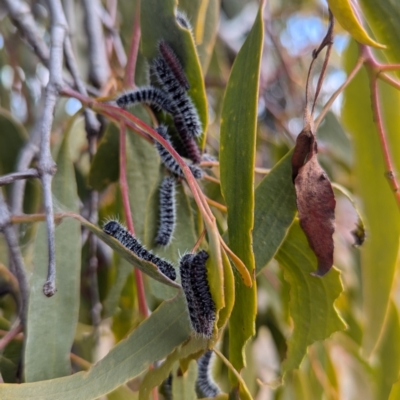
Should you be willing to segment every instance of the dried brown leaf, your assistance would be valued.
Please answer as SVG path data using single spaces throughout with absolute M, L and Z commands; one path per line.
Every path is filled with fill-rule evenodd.
M 330 270 L 333 264 L 333 255 L 334 245 L 332 236 L 335 229 L 334 221 L 336 217 L 334 213 L 336 202 L 331 184 L 327 175 L 320 165 L 317 159 L 317 148 L 315 136 L 308 124 L 298 136 L 292 160 L 292 174 L 294 181 L 296 193 L 296 199 L 299 216 L 300 224 L 307 237 L 310 246 L 316 255 L 318 262 L 318 269 L 314 274 L 318 276 L 322 276 Z

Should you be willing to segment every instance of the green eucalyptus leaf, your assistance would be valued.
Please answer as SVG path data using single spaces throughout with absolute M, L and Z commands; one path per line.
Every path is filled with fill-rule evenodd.
M 175 375 L 172 381 L 172 394 L 174 400 L 196 400 L 197 398 L 195 388 L 197 377 L 197 365 L 196 361 L 192 360 L 189 364 L 188 370 L 180 376 Z
M 291 151 L 285 156 L 279 162 L 261 182 L 256 189 L 255 194 L 254 226 L 253 233 L 253 245 L 257 275 L 270 262 L 278 250 L 284 239 L 293 221 L 297 211 L 294 186 L 292 180 L 292 172 L 291 159 L 293 151 Z
M 88 179 L 89 186 L 98 191 L 104 190 L 110 183 L 118 181 L 119 175 L 119 128 L 114 123 L 109 123 L 105 133 L 100 142 L 96 153 L 92 162 Z
M 371 97 L 367 73 L 363 68 L 344 91 L 344 105 L 342 115 L 342 121 L 353 139 L 355 163 L 353 179 L 355 183 L 354 192 L 360 199 L 367 235 L 365 242 L 360 249 L 362 270 L 362 292 L 365 327 L 364 325 L 363 347 L 368 355 L 372 352 L 380 336 L 388 306 L 398 257 L 400 230 L 400 215 L 394 194 L 385 176 L 386 170 L 381 143 L 378 134 L 371 107 Z M 396 171 L 400 170 L 400 137 L 398 133 L 398 128 L 400 124 L 400 95 L 399 91 L 383 83 L 379 85 L 379 97 L 381 104 L 382 117 L 385 126 L 389 149 Z M 344 54 L 345 70 L 350 71 L 356 61 L 358 50 L 356 45 L 353 41 Z
M 252 276 L 255 267 L 254 256 L 252 248 L 252 233 L 254 218 L 254 172 L 259 78 L 264 30 L 261 6 L 251 31 L 237 56 L 232 68 L 224 98 L 221 121 L 220 160 L 220 170 L 221 188 L 228 210 L 228 222 L 229 246 L 233 251 L 243 262 Z M 256 310 L 256 283 L 254 279 L 252 288 L 246 287 L 240 279 L 236 283 L 236 300 L 230 321 L 230 361 L 238 371 L 245 366 L 243 349 L 246 342 L 254 333 L 254 325 Z
M 34 268 L 30 283 L 30 292 L 27 316 L 26 337 L 24 356 L 24 364 L 25 380 L 29 383 L 69 375 L 71 370 L 70 353 L 74 338 L 76 326 L 78 320 L 80 296 L 81 244 L 80 225 L 78 221 L 67 219 L 56 227 L 55 235 L 56 249 L 56 282 L 57 292 L 53 297 L 47 298 L 43 293 L 43 285 L 46 281 L 48 261 L 47 240 L 47 231 L 44 223 L 40 224 L 34 246 Z M 78 212 L 78 198 L 74 168 L 70 157 L 68 139 L 70 134 L 66 133 L 56 159 L 58 169 L 53 181 L 53 193 L 57 203 L 70 210 Z
M 287 356 L 282 366 L 283 373 L 298 368 L 307 350 L 308 346 L 317 341 L 326 339 L 334 332 L 345 329 L 345 325 L 335 307 L 334 302 L 343 290 L 339 272 L 335 267 L 324 277 L 311 276 L 311 273 L 316 270 L 317 262 L 315 255 L 308 245 L 307 239 L 299 224 L 297 219 L 292 225 L 284 242 L 275 257 L 283 269 L 285 281 L 290 284 L 290 312 L 294 325 L 293 332 L 288 342 Z
M 66 400 L 93 400 L 111 392 L 129 380 L 144 372 L 151 364 L 168 356 L 178 346 L 188 339 L 191 330 L 187 315 L 187 306 L 182 296 L 178 296 L 172 300 L 165 302 L 147 319 L 125 339 L 117 344 L 104 358 L 92 366 L 88 371 L 80 372 L 70 376 L 32 383 L 27 383 L 18 385 L 6 384 L 0 384 L 0 399 L 5 400 L 29 400 L 33 399 L 52 400 L 59 398 Z

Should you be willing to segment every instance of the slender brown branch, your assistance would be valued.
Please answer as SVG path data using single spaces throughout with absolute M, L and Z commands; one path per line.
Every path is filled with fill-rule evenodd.
M 131 42 L 125 74 L 125 86 L 129 88 L 134 87 L 134 82 L 136 67 L 137 57 L 139 46 L 141 33 L 140 22 L 140 1 L 137 1 L 136 4 L 135 16 L 133 25 L 133 29 Z
M 220 180 L 218 180 L 218 179 L 211 176 L 207 174 L 203 174 L 203 179 L 205 179 L 209 181 L 220 185 Z
M 21 300 L 19 312 L 20 318 L 23 325 L 25 322 L 26 313 L 28 301 L 29 291 L 22 254 L 18 242 L 18 238 L 16 232 L 11 224 L 11 216 L 1 190 L 0 191 L 0 231 L 2 231 L 5 237 L 9 250 L 10 257 L 18 283 L 21 296 Z
M 379 67 L 380 71 L 396 71 L 400 70 L 400 64 L 385 64 L 387 65 L 381 64 Z
M 22 172 L 17 172 L 8 174 L 0 177 L 0 186 L 6 185 L 18 181 L 16 180 L 21 180 L 31 178 L 38 178 L 39 176 L 37 169 L 33 168 L 32 168 Z
M 52 184 L 52 178 L 56 171 L 56 166 L 51 154 L 50 145 L 50 137 L 54 114 L 54 111 L 58 96 L 59 90 L 62 86 L 63 51 L 65 36 L 68 28 L 60 0 L 48 0 L 48 5 L 50 10 L 51 22 L 51 44 L 49 64 L 49 82 L 46 87 L 43 113 L 41 121 L 41 138 L 38 168 L 42 182 L 44 206 L 46 217 L 48 240 L 48 252 L 49 262 L 47 279 L 43 287 L 44 294 L 49 297 L 55 294 L 56 290 L 55 278 L 56 274 L 55 257 L 55 229 L 53 215 L 53 207 L 51 186 Z
M 371 96 L 373 112 L 376 125 L 383 152 L 384 161 L 386 169 L 386 176 L 388 179 L 390 185 L 395 194 L 396 199 L 399 207 L 400 207 L 400 187 L 394 172 L 394 165 L 393 165 L 387 140 L 385 130 L 383 125 L 378 92 L 377 81 L 376 76 L 371 76 L 370 79 Z
M 80 367 L 84 370 L 89 370 L 92 365 L 91 363 L 84 359 L 73 353 L 70 353 L 70 360 L 74 363 Z
M 227 212 L 227 207 L 207 197 L 206 196 L 206 200 L 208 204 L 216 208 L 225 213 Z
M 13 328 L 9 331 L 7 333 L 0 341 L 0 350 L 2 350 L 14 339 L 23 331 L 23 325 L 21 324 L 19 324 Z
M 393 87 L 400 90 L 400 82 L 399 82 L 385 74 L 380 73 L 378 76 L 378 78 L 387 83 Z

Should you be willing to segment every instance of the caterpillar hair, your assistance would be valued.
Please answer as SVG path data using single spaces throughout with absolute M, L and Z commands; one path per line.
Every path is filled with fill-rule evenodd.
M 208 253 L 203 250 L 195 255 L 189 254 L 184 255 L 181 259 L 180 264 L 181 284 L 187 301 L 190 320 L 194 331 L 199 334 L 210 339 L 212 335 L 215 318 L 215 304 L 211 296 L 207 278 L 206 262 L 208 258 Z
M 196 109 L 190 97 L 186 93 L 185 89 L 180 84 L 165 59 L 161 55 L 153 60 L 152 68 L 157 79 L 163 90 L 170 98 L 173 108 L 172 114 L 174 118 L 174 122 L 180 134 L 183 130 L 192 136 L 197 137 L 202 133 L 199 117 Z
M 212 350 L 208 350 L 197 360 L 198 366 L 198 377 L 196 383 L 198 389 L 204 397 L 211 398 L 215 397 L 222 392 L 213 380 L 211 376 L 211 365 L 212 365 L 211 361 L 213 354 Z
M 155 242 L 160 245 L 167 246 L 171 241 L 175 226 L 176 219 L 175 200 L 175 178 L 171 177 L 165 177 L 161 183 L 160 187 L 159 202 L 159 223 L 158 232 L 156 237 Z
M 180 263 L 180 267 L 181 285 L 185 295 L 188 307 L 189 316 L 192 327 L 195 332 L 201 333 L 201 326 L 199 325 L 198 314 L 196 307 L 192 288 L 191 283 L 190 275 L 191 271 L 191 265 L 194 255 L 189 253 L 182 256 Z
M 117 97 L 115 100 L 118 106 L 122 108 L 132 104 L 143 103 L 154 107 L 158 110 L 163 110 L 169 113 L 172 113 L 174 109 L 168 96 L 161 90 L 151 86 L 143 87 L 130 91 L 124 93 Z
M 181 64 L 176 55 L 172 49 L 164 40 L 159 43 L 159 50 L 162 56 L 172 71 L 175 77 L 183 88 L 187 91 L 190 86 Z
M 176 160 L 172 156 L 159 142 L 155 142 L 155 146 L 160 156 L 162 162 L 168 170 L 176 176 L 183 177 L 185 176 L 180 166 Z M 166 125 L 160 125 L 156 130 L 166 141 L 172 145 L 170 139 L 167 129 Z M 196 179 L 201 179 L 203 175 L 202 170 L 198 167 L 194 165 L 187 165 Z
M 192 27 L 190 22 L 187 16 L 183 11 L 177 10 L 176 15 L 176 19 L 179 24 L 180 25 L 184 28 L 189 30 L 192 31 Z
M 149 251 L 129 232 L 118 222 L 114 220 L 112 220 L 103 225 L 103 230 L 104 232 L 118 240 L 123 246 L 134 253 L 140 258 L 146 261 L 151 262 L 156 265 L 161 272 L 171 280 L 176 280 L 176 273 L 174 267 L 168 262 L 154 255 Z

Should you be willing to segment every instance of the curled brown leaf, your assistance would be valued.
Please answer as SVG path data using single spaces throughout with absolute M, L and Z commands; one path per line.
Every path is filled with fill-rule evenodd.
M 334 245 L 332 236 L 335 229 L 335 208 L 336 202 L 331 184 L 327 175 L 319 164 L 317 157 L 317 144 L 310 125 L 307 124 L 303 130 L 298 136 L 292 159 L 292 176 L 294 181 L 296 193 L 296 199 L 299 216 L 300 224 L 307 237 L 310 246 L 316 255 L 318 262 L 318 268 L 314 275 L 321 276 L 325 275 L 331 268 L 333 264 L 333 255 Z

